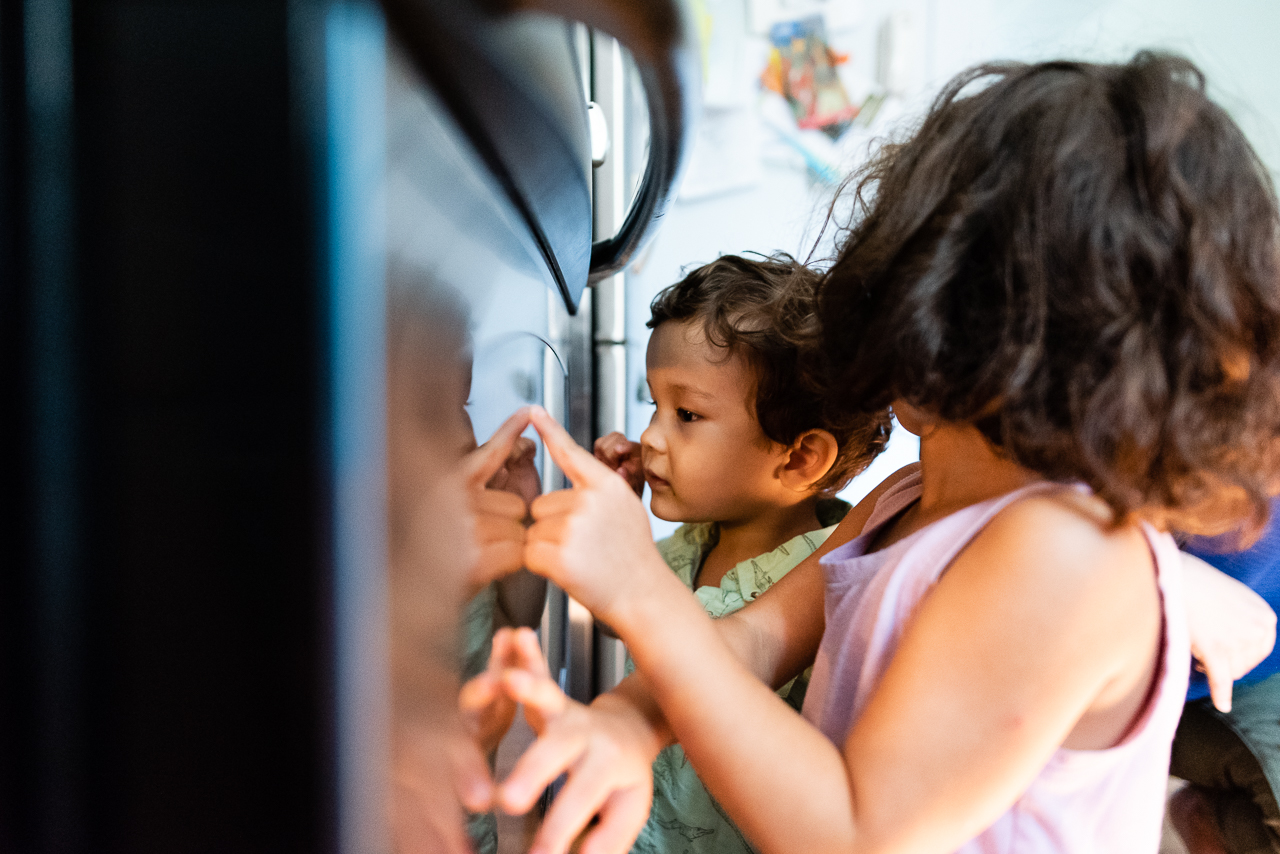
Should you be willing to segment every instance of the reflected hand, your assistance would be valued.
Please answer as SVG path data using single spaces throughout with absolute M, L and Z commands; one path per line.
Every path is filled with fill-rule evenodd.
M 531 438 L 518 436 L 502 466 L 486 484 L 486 488 L 508 492 L 520 497 L 527 505 L 540 495 L 542 490 L 541 480 L 534 462 L 537 446 Z
M 461 472 L 470 513 L 471 544 L 474 548 L 468 576 L 472 591 L 520 569 L 524 565 L 525 521 L 529 513 L 526 501 L 519 493 L 487 488 L 515 455 L 518 459 L 522 451 L 518 448 L 520 433 L 529 425 L 529 409 L 519 409 L 496 431 L 491 439 L 462 459 Z
M 528 531 L 524 564 L 532 571 L 558 584 L 602 621 L 619 628 L 614 611 L 619 604 L 637 600 L 650 589 L 652 578 L 665 578 L 671 574 L 654 548 L 647 514 L 628 484 L 582 448 L 543 409 L 533 406 L 529 418 L 542 437 L 549 454 L 574 485 L 571 489 L 552 492 L 536 499 L 530 508 L 535 521 Z
M 550 679 L 536 636 L 532 631 L 502 628 L 495 633 L 487 669 L 464 684 L 459 692 L 458 703 L 466 733 L 469 737 L 469 750 L 459 752 L 460 761 L 454 763 L 459 798 L 467 809 L 474 813 L 486 811 L 492 807 L 493 787 L 488 767 L 482 758 L 495 752 L 514 719 L 517 701 L 505 687 L 505 676 L 512 668 Z
M 594 444 L 594 457 L 613 470 L 624 479 L 638 496 L 642 496 L 645 483 L 643 465 L 641 456 L 642 446 L 627 439 L 623 433 L 614 431 L 597 439 Z
M 531 654 L 527 644 L 516 642 L 517 632 L 510 628 L 500 628 L 493 636 L 492 647 L 487 669 L 464 684 L 459 693 L 459 709 L 468 732 L 481 751 L 486 755 L 495 750 L 510 726 L 516 712 L 516 701 L 503 690 L 504 673 L 511 668 L 521 668 L 529 670 L 547 669 L 535 636 L 530 630 L 524 630 L 533 640 Z
M 504 675 L 504 688 L 523 705 L 527 720 L 539 738 L 520 759 L 506 781 L 500 787 L 495 801 L 509 814 L 522 814 L 534 806 L 543 790 L 565 772 L 569 777 L 551 805 L 530 850 L 539 854 L 564 854 L 594 817 L 599 819 L 576 849 L 581 854 L 626 854 L 648 818 L 652 797 L 652 764 L 660 746 L 645 723 L 630 707 L 607 694 L 589 708 L 569 699 L 552 680 L 538 657 L 540 669 L 507 670 Z M 526 644 L 537 650 L 532 632 L 524 630 Z
M 1231 710 L 1232 683 L 1248 673 L 1272 651 L 1276 636 L 1276 616 L 1266 601 L 1248 587 L 1192 555 L 1180 552 L 1183 564 L 1192 652 L 1207 676 L 1213 704 L 1224 713 Z

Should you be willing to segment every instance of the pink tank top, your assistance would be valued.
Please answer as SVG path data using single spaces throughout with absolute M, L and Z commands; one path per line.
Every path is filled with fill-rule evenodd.
M 1158 851 L 1168 773 L 1170 747 L 1185 699 L 1190 657 L 1177 549 L 1171 537 L 1145 525 L 1143 529 L 1155 560 L 1163 611 L 1163 652 L 1158 684 L 1134 728 L 1119 745 L 1103 750 L 1057 750 L 1029 787 L 988 829 L 956 849 L 964 854 L 1139 854 Z M 918 604 L 954 558 L 1000 510 L 1029 494 L 1068 487 L 1043 482 L 963 509 L 880 551 L 864 553 L 878 529 L 915 501 L 922 492 L 917 473 L 894 485 L 881 497 L 861 536 L 824 557 L 826 627 L 804 705 L 804 716 L 841 747 L 892 658 L 904 627 Z

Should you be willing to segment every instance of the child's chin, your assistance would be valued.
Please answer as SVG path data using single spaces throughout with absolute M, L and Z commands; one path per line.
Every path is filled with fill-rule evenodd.
M 683 516 L 673 502 L 669 501 L 663 496 L 653 496 L 650 501 L 650 509 L 654 516 L 664 521 L 677 522 L 684 521 Z

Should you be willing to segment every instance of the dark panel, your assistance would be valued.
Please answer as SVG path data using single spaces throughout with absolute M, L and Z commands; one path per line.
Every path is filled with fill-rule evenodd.
M 34 1 L 0 4 L 0 505 L 0 851 L 261 852 L 334 850 L 336 838 L 330 620 L 327 286 L 324 271 L 319 149 L 305 132 L 325 109 L 314 93 L 321 69 L 297 67 L 298 55 L 319 62 L 323 3 L 274 1 L 188 3 Z
M 29 314 L 25 285 L 27 275 L 21 248 L 26 243 L 25 139 L 28 124 L 25 107 L 22 7 L 15 3 L 0 3 L 0 685 L 11 686 L 0 692 L 0 851 L 30 850 L 35 830 L 30 782 L 36 765 L 33 741 L 21 735 L 35 731 L 31 695 L 34 685 L 30 578 L 21 569 L 29 565 L 32 523 L 28 497 L 32 478 L 24 420 L 28 345 L 22 318 Z
M 79 8 L 76 22 L 83 319 L 88 516 L 86 734 L 90 747 L 90 825 L 121 851 L 309 851 L 325 849 L 328 800 L 326 630 L 319 616 L 325 588 L 322 455 L 320 330 L 324 301 L 309 230 L 316 218 L 299 205 L 298 181 L 307 175 L 292 134 L 287 4 L 259 1 L 236 3 L 101 3 Z

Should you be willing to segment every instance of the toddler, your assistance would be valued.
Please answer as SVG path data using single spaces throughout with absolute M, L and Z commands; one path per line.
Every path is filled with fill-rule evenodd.
M 653 299 L 646 367 L 648 384 L 656 410 L 638 444 L 615 432 L 596 441 L 595 456 L 623 475 L 638 493 L 649 483 L 652 512 L 661 519 L 686 523 L 656 545 L 665 562 L 713 618 L 733 613 L 762 593 L 820 546 L 850 507 L 830 496 L 869 464 L 885 445 L 889 432 L 888 407 L 836 426 L 823 416 L 823 396 L 814 361 L 816 338 L 813 301 L 818 274 L 785 255 L 754 259 L 730 254 L 697 269 Z M 634 848 L 638 852 L 751 852 L 748 844 L 698 779 L 678 745 L 665 749 L 654 764 L 654 798 L 651 815 Z M 803 673 L 777 693 L 799 712 L 808 679 Z

